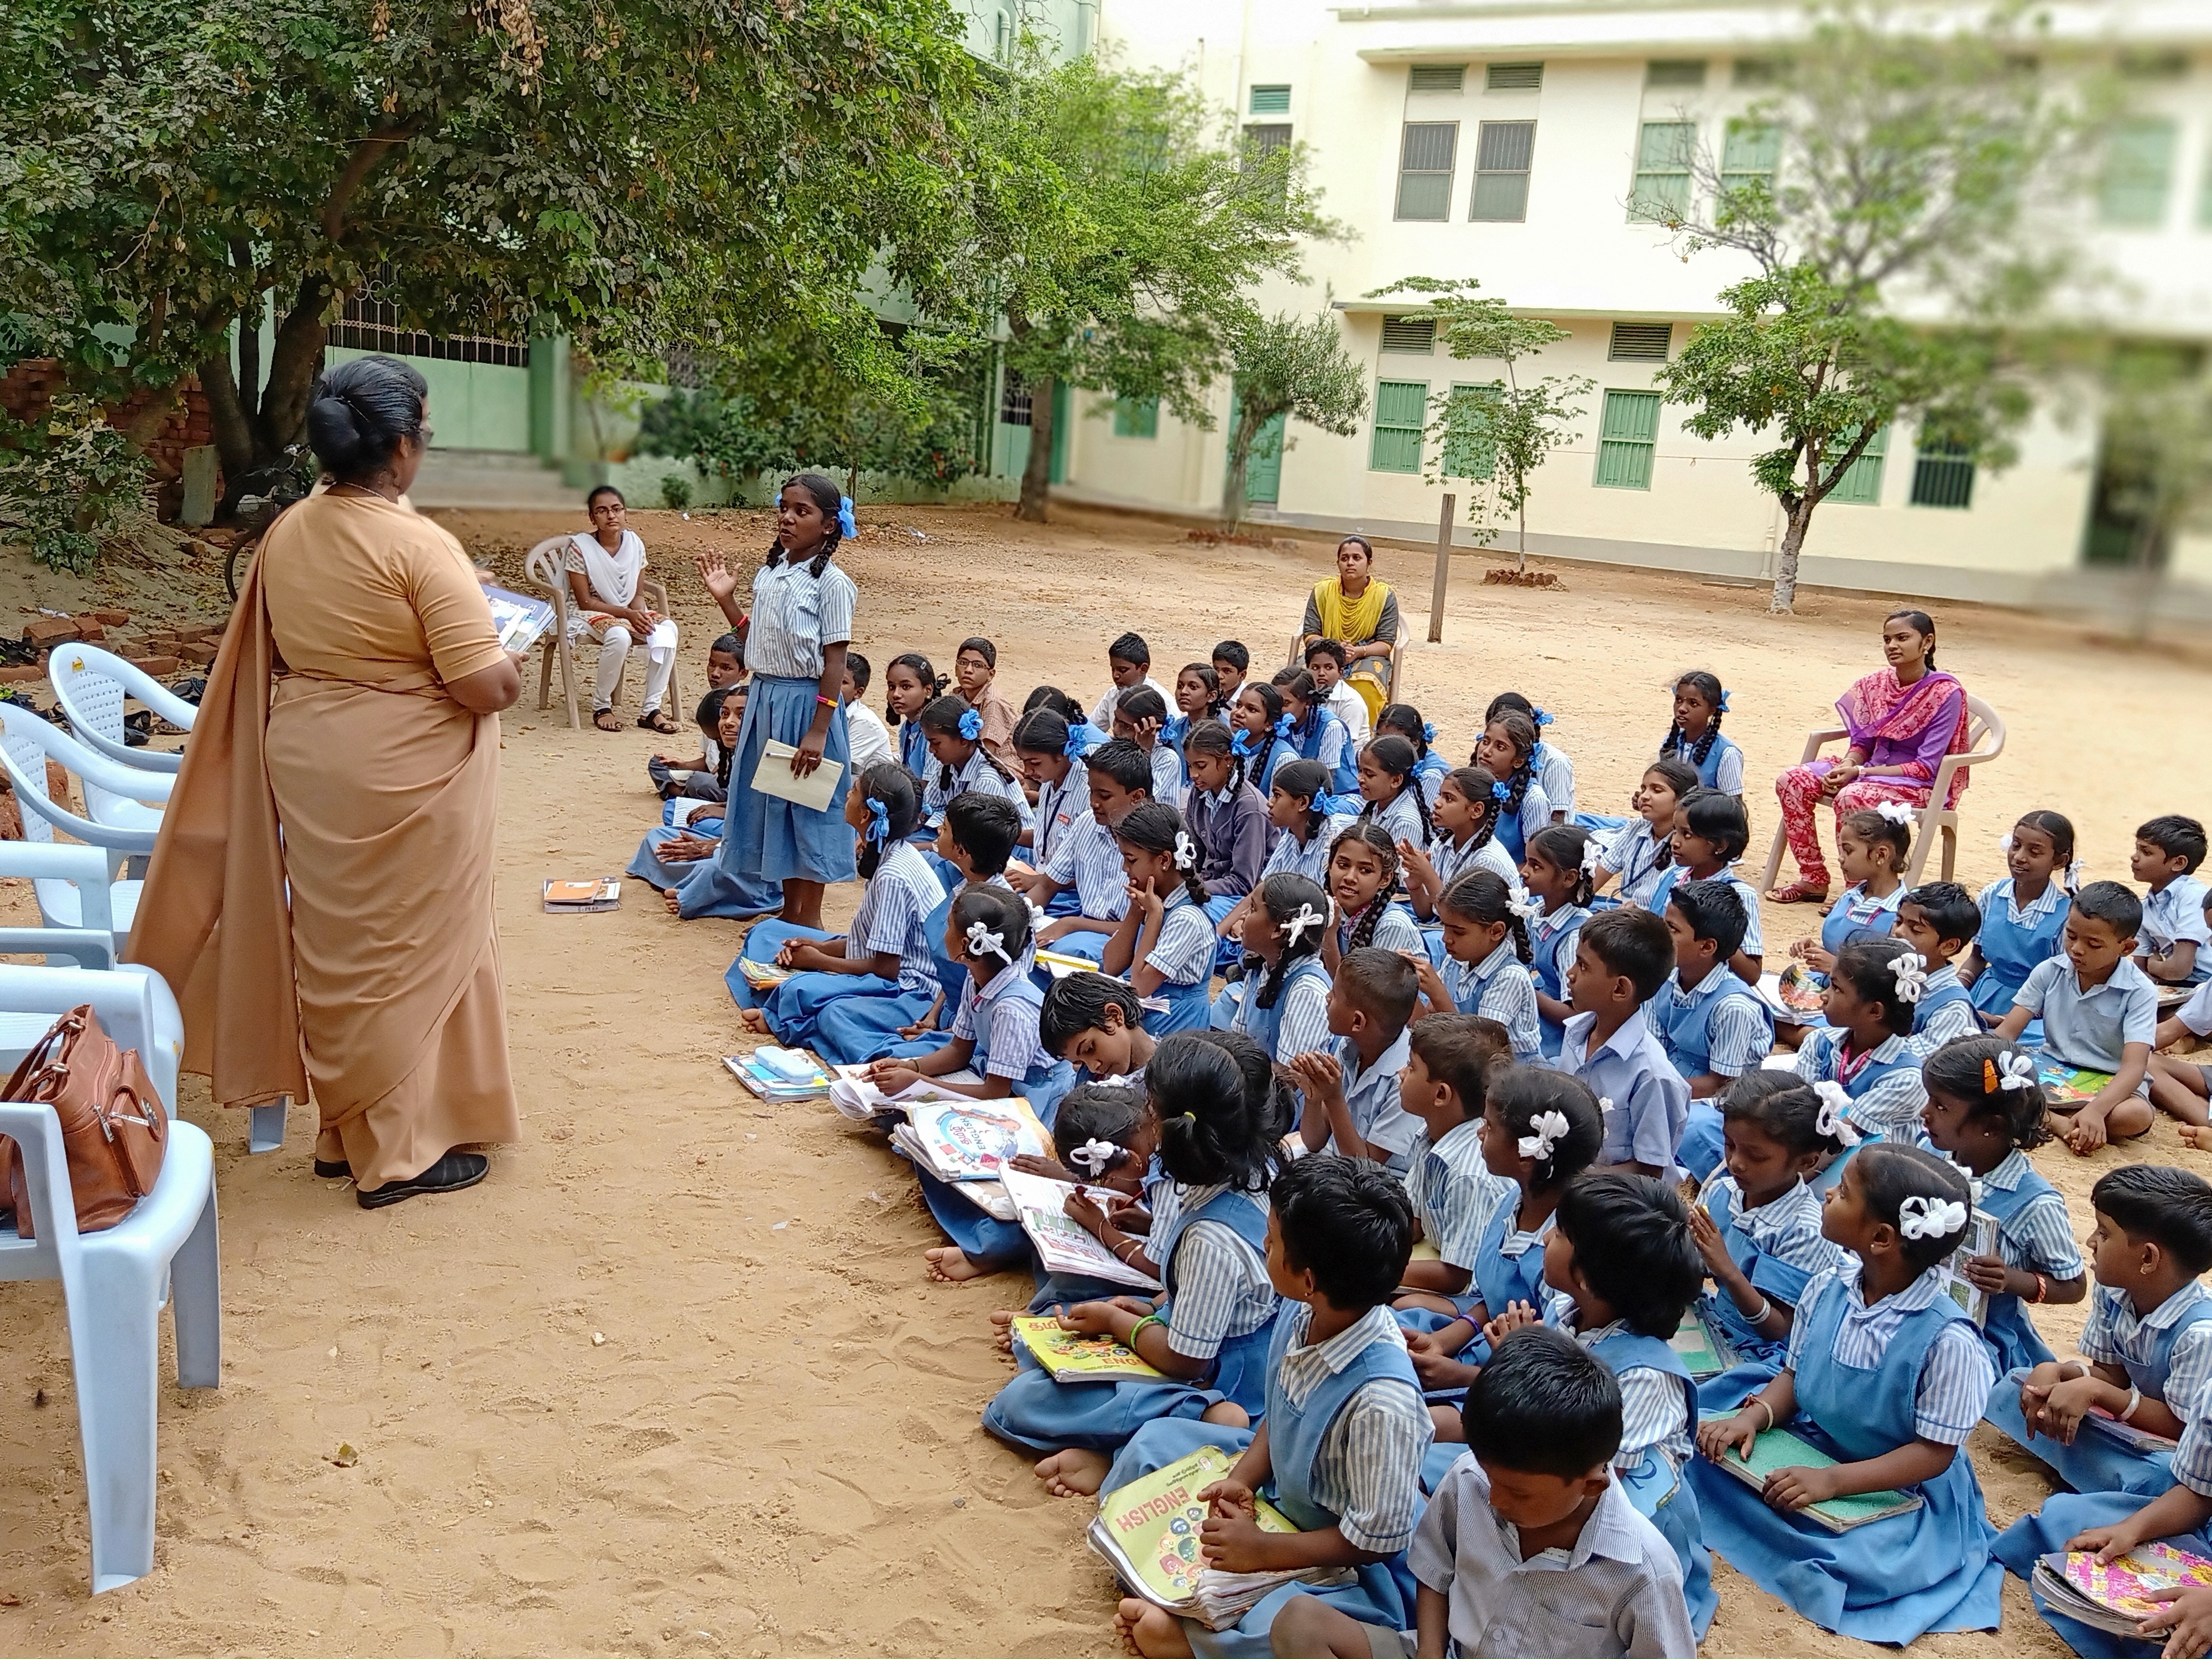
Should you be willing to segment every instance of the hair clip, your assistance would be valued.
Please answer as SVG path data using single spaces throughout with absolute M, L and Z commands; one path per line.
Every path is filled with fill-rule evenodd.
M 1511 792 L 1507 783 L 1502 781 L 1494 781 L 1491 793 L 1493 799 L 1502 803 L 1509 799 Z
M 1548 1160 L 1554 1146 L 1569 1133 L 1571 1127 L 1565 1115 L 1557 1110 L 1551 1110 L 1535 1115 L 1528 1125 L 1533 1133 L 1519 1138 L 1516 1149 L 1522 1158 L 1540 1163 Z
M 1068 1153 L 1069 1162 L 1086 1170 L 1093 1180 L 1098 1179 L 1116 1160 L 1124 1150 L 1114 1142 L 1091 1138 Z
M 1991 1081 L 1988 1075 L 1991 1068 L 1989 1061 L 1985 1060 L 1985 1092 L 1995 1092 L 2000 1090 L 2023 1090 L 2039 1086 L 2036 1063 L 2031 1056 L 2017 1050 L 2008 1049 L 1998 1056 L 1997 1076 Z
M 1899 1000 L 1908 1004 L 1917 1004 L 1927 988 L 1928 978 L 1926 958 L 1919 953 L 1907 951 L 1893 959 L 1889 965 L 1894 977 L 1896 995 Z
M 980 714 L 973 708 L 969 708 L 961 714 L 957 728 L 959 735 L 964 739 L 974 741 L 979 738 L 982 727 Z
M 1425 743 L 1433 743 L 1437 736 L 1437 727 L 1433 721 L 1424 721 L 1421 729 L 1421 736 Z
M 836 519 L 842 538 L 856 538 L 857 528 L 854 513 L 854 504 L 850 498 L 841 495 Z
M 1291 948 L 1296 948 L 1307 930 L 1325 927 L 1328 917 L 1315 910 L 1309 902 L 1302 903 L 1298 911 L 1281 925 Z
M 1826 1079 L 1812 1085 L 1821 1103 L 1816 1123 L 1816 1132 L 1822 1137 L 1839 1141 L 1847 1148 L 1856 1146 L 1863 1137 L 1848 1117 L 1851 1099 L 1844 1085 Z
M 1198 867 L 1199 855 L 1195 842 L 1186 830 L 1177 830 L 1173 851 L 1174 866 L 1180 871 L 1194 871 Z
M 1879 816 L 1891 824 L 1910 827 L 1919 815 L 1911 806 L 1901 802 L 1886 801 L 1877 805 L 1875 810 Z
M 1899 1231 L 1906 1240 L 1941 1239 L 1963 1229 L 1969 1219 L 1967 1205 L 1956 1200 L 1914 1194 L 1905 1199 L 1899 1206 Z
M 873 797 L 866 797 L 866 803 L 870 819 L 866 833 L 868 841 L 880 844 L 888 839 L 890 821 L 887 806 L 882 799 Z
M 968 954 L 971 958 L 988 954 L 996 954 L 1011 967 L 1012 959 L 1005 947 L 1003 933 L 991 929 L 981 921 L 970 923 L 966 934 Z

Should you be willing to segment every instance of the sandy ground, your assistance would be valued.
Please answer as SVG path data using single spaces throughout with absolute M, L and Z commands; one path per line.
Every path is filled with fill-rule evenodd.
M 0 1650 L 21 1652 L 1109 1653 L 1110 1579 L 1079 1542 L 1087 1506 L 1045 1498 L 1024 1462 L 981 1434 L 975 1414 L 1005 1376 L 984 1316 L 1021 1291 L 1010 1279 L 957 1288 L 924 1282 L 919 1254 L 936 1236 L 898 1162 L 823 1108 L 760 1109 L 716 1063 L 742 1042 L 721 980 L 742 927 L 673 921 L 634 883 L 618 914 L 551 919 L 538 910 L 540 878 L 619 870 L 655 811 L 642 775 L 651 734 L 574 732 L 531 697 L 507 722 L 500 887 L 514 1051 L 527 1134 L 471 1194 L 364 1213 L 343 1183 L 314 1181 L 304 1111 L 282 1152 L 249 1158 L 242 1124 L 189 1087 L 184 1112 L 216 1134 L 222 1204 L 226 1368 L 220 1392 L 162 1391 L 158 1565 L 137 1585 L 89 1601 L 82 1482 L 59 1295 L 36 1285 L 0 1297 L 8 1407 L 0 1416 Z M 1414 651 L 1405 688 L 1461 753 L 1489 696 L 1513 685 L 1555 712 L 1589 807 L 1619 808 L 1668 720 L 1667 681 L 1681 666 L 1714 665 L 1730 685 L 1763 845 L 1774 817 L 1765 787 L 1847 682 L 1878 665 L 1878 601 L 1813 596 L 1796 620 L 1769 619 L 1760 593 L 1688 580 L 1564 566 L 1565 592 L 1482 587 L 1480 557 L 1457 559 L 1443 645 Z M 1328 550 L 1199 549 L 1167 525 L 1072 513 L 1036 532 L 987 509 L 889 510 L 842 556 L 862 590 L 858 643 L 876 662 L 918 647 L 946 668 L 962 635 L 993 635 L 1012 696 L 1048 678 L 1090 699 L 1104 682 L 1103 643 L 1134 625 L 1166 672 L 1233 635 L 1276 661 Z M 1952 606 L 1941 615 L 1942 661 L 2008 717 L 2010 745 L 1966 796 L 1960 876 L 1975 884 L 2001 874 L 1996 840 L 2024 808 L 2056 805 L 2074 816 L 2093 874 L 2124 876 L 2132 827 L 2157 811 L 2204 809 L 2212 764 L 2171 712 L 2205 703 L 2212 677 L 2005 613 Z M 690 624 L 682 673 L 696 698 L 711 610 L 681 552 L 765 546 L 765 518 L 641 514 L 638 523 Z M 1722 1611 L 1705 1650 L 1716 1655 L 1856 1653 L 1721 1567 Z M 2087 1186 L 2100 1170 L 2141 1156 L 2199 1163 L 2164 1125 L 2128 1152 L 2039 1155 L 2086 1227 Z M 2040 1501 L 2045 1477 L 1984 1430 L 1972 1450 L 1999 1524 Z M 2063 1652 L 2011 1584 L 2002 1632 L 1929 1638 L 1920 1648 L 1948 1656 Z M 533 514 L 446 515 L 473 548 L 510 568 L 532 538 L 571 526 Z M 1382 562 L 1420 633 L 1430 556 L 1386 548 Z M 1811 925 L 1803 908 L 1769 914 L 1777 939 Z M 2045 1328 L 2063 1344 L 2079 1317 L 2060 1310 Z

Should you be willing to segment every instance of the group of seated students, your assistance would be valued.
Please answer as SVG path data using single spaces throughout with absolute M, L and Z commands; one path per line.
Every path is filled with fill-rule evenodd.
M 2045 1553 L 2167 1540 L 2212 1554 L 2212 1186 L 2181 1169 L 2133 1164 L 2103 1175 L 2085 1264 L 2061 1197 L 2025 1155 L 2055 1137 L 2078 1155 L 2144 1133 L 2162 1108 L 2204 1147 L 2212 1068 L 2160 1051 L 2212 1031 L 2212 953 L 2202 824 L 2167 815 L 2138 830 L 2128 884 L 2079 881 L 2072 824 L 2054 811 L 2026 813 L 2006 838 L 2007 877 L 1976 895 L 1948 880 L 1905 886 L 1912 815 L 1892 805 L 1841 817 L 1842 893 L 1787 966 L 1818 1006 L 1773 994 L 1755 891 L 1734 872 L 1749 839 L 1740 751 L 1717 732 L 1726 694 L 1710 673 L 1681 677 L 1668 736 L 1621 820 L 1577 813 L 1573 767 L 1527 698 L 1500 695 L 1465 766 L 1449 765 L 1416 708 L 1383 704 L 1363 740 L 1336 708 L 1329 641 L 1267 684 L 1233 641 L 1160 686 L 1133 634 L 1109 649 L 1111 685 L 1090 710 L 1049 686 L 1007 708 L 988 640 L 962 644 L 957 690 L 911 652 L 888 667 L 886 757 L 856 766 L 846 811 L 867 885 L 846 933 L 756 923 L 741 954 L 795 971 L 764 993 L 731 969 L 744 1024 L 897 1091 L 922 1077 L 980 1100 L 1024 1096 L 1055 1145 L 1021 1167 L 1077 1184 L 1066 1212 L 1114 1256 L 1165 1285 L 1158 1298 L 1043 1272 L 1024 1232 L 918 1171 L 947 1241 L 927 1257 L 940 1279 L 1034 1268 L 1033 1313 L 1125 1345 L 1166 1380 L 1057 1383 L 993 1316 L 1018 1368 L 981 1419 L 1056 1495 L 1109 1493 L 1209 1443 L 1230 1455 L 1200 1547 L 1221 1571 L 1342 1570 L 1269 1593 L 1231 1628 L 1212 1631 L 1131 1596 L 1116 1622 L 1142 1654 L 1691 1654 L 1714 1617 L 1713 1553 L 1826 1629 L 1881 1644 L 1998 1625 L 2002 1571 L 2029 1575 Z M 1961 1445 L 1985 1417 L 2073 1488 L 1998 1534 Z M 2197 1652 L 2212 1644 L 2212 1590 L 2190 1590 L 2133 1641 L 2040 1610 L 2080 1653 Z M 2057 1360 L 2031 1310 L 2088 1297 L 2080 1361 Z M 1833 1498 L 1901 1492 L 1905 1508 L 1840 1531 L 1805 1512 Z M 679 884 L 697 821 L 652 831 L 639 858 Z M 1735 1363 L 1694 1382 L 1674 1340 L 1693 1316 Z M 1778 1428 L 1833 1462 L 1731 1472 Z M 2197 987 L 2161 1021 L 2159 985 Z M 1261 1495 L 1299 1529 L 1261 1530 Z

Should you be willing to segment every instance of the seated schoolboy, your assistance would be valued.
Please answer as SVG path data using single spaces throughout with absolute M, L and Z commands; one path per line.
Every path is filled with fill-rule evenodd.
M 2131 862 L 2131 875 L 2149 888 L 2142 902 L 2137 964 L 2159 984 L 2195 986 L 2212 978 L 2212 928 L 2205 915 L 2208 887 L 2195 873 L 2207 856 L 2207 833 L 2202 823 L 2188 817 L 2168 815 L 2152 819 L 2138 828 Z
M 1328 1026 L 1335 1041 L 1332 1050 L 1298 1054 L 1287 1063 L 1305 1099 L 1298 1133 L 1308 1152 L 1326 1150 L 1381 1163 L 1397 1174 L 1405 1171 L 1421 1124 L 1401 1105 L 1399 1079 L 1409 1054 L 1407 1023 L 1416 1000 L 1418 980 L 1413 965 L 1395 952 L 1370 946 L 1345 955 L 1326 1000 Z
M 1646 1016 L 1679 1073 L 1686 1080 L 1692 1102 L 1676 1157 L 1701 1182 L 1718 1165 L 1723 1149 L 1718 1111 L 1709 1103 L 1735 1079 L 1758 1066 L 1773 1045 L 1772 1021 L 1765 1002 L 1730 970 L 1729 963 L 1740 950 L 1745 922 L 1741 896 L 1732 886 L 1718 882 L 1692 882 L 1671 887 L 1662 914 L 1674 945 L 1675 968 L 1662 991 L 1646 1005 Z
M 2074 1152 L 2086 1156 L 2108 1142 L 2144 1133 L 2154 1120 L 2148 1097 L 2148 1060 L 2157 1026 L 2157 989 L 2132 959 L 2141 930 L 2142 907 L 2135 893 L 2118 883 L 2100 880 L 2086 884 L 2075 896 L 2061 931 L 2063 954 L 2037 966 L 2018 993 L 2013 1007 L 1991 1034 L 2008 1042 L 2019 1040 L 2030 1019 L 2040 1016 L 2044 1029 L 2042 1054 L 2050 1064 L 2107 1078 L 2087 1102 L 2075 1097 L 2054 1103 L 2053 1130 Z
M 1961 981 L 1956 962 L 1980 934 L 1981 912 L 1972 894 L 1955 882 L 1926 883 L 1904 892 L 1898 903 L 1893 933 L 1924 959 L 1925 978 L 1916 1004 L 1911 1043 L 1923 1057 L 1958 1037 L 1980 1034 L 1972 993 Z
M 2212 1068 L 2201 1051 L 2187 1056 L 2168 1052 L 2187 1041 L 2212 1036 L 2212 989 L 2202 985 L 2155 1030 L 2149 1072 L 2150 1097 L 2154 1104 L 2180 1121 L 2183 1143 L 2203 1151 L 2212 1142 L 2204 1127 L 2212 1118 Z M 2207 914 L 2212 915 L 2212 894 L 2208 894 Z
M 1145 1600 L 1122 1599 L 1115 1630 L 1139 1655 L 1269 1654 L 1269 1629 L 1285 1604 L 1304 1596 L 1345 1619 L 1395 1630 L 1409 1622 L 1413 1604 L 1392 1561 L 1411 1543 L 1421 1506 L 1417 1475 L 1431 1437 L 1431 1420 L 1387 1299 L 1408 1257 L 1413 1220 L 1402 1188 L 1370 1162 L 1326 1155 L 1298 1159 L 1271 1187 L 1266 1258 L 1270 1283 L 1283 1299 L 1268 1357 L 1265 1413 L 1256 1427 L 1238 1429 L 1171 1418 L 1146 1423 L 1122 1449 L 1104 1485 L 1109 1493 L 1210 1443 L 1238 1455 L 1228 1475 L 1200 1493 L 1210 1507 L 1199 1544 L 1207 1565 L 1230 1573 L 1321 1567 L 1355 1569 L 1354 1582 L 1320 1591 L 1286 1585 L 1260 1599 L 1235 1626 L 1217 1632 L 1187 1625 Z M 1289 1534 L 1262 1532 L 1255 1522 L 1255 1498 L 1268 1499 L 1300 1529 Z
M 1364 744 L 1370 738 L 1371 724 L 1366 702 L 1344 678 L 1346 659 L 1344 646 L 1332 639 L 1318 638 L 1309 641 L 1304 656 L 1304 669 L 1312 678 L 1319 702 L 1341 720 L 1354 745 Z
M 2088 1364 L 2053 1360 L 2013 1370 L 1997 1382 L 1988 1399 L 1990 1422 L 2051 1466 L 2078 1492 L 2157 1496 L 2189 1471 L 2212 1483 L 2212 1295 L 2198 1280 L 2212 1263 L 2212 1188 L 2201 1176 L 2165 1165 L 2130 1164 L 2109 1171 L 2094 1185 L 2090 1198 L 2096 1221 L 2088 1241 L 2094 1288 L 2078 1349 Z M 2172 1450 L 2139 1449 L 2098 1430 L 2092 1413 L 2101 1413 L 2181 1443 Z M 2052 1524 L 2074 1528 L 2111 1522 L 2069 1505 L 2055 1514 Z
M 708 775 L 701 782 L 710 785 L 726 745 L 720 745 L 714 721 L 707 712 L 708 702 L 703 698 L 695 718 L 702 729 L 701 752 L 690 757 L 658 753 L 647 763 L 648 775 L 664 798 L 696 794 L 703 799 L 720 799 L 721 796 L 701 793 L 688 783 L 674 781 L 668 775 L 672 770 Z M 708 697 L 718 710 L 723 699 L 717 694 L 745 682 L 742 646 L 733 633 L 724 633 L 710 645 L 707 665 Z
M 1676 1551 L 1637 1509 L 1612 1468 L 1624 1436 L 1624 1397 L 1613 1371 L 1568 1335 L 1540 1324 L 1506 1335 L 1460 1407 L 1468 1450 L 1437 1486 L 1416 1529 L 1407 1563 L 1418 1585 L 1413 1630 L 1366 1625 L 1315 1596 L 1292 1597 L 1275 1617 L 1273 1652 L 1286 1656 L 1494 1656 L 1498 1659 L 1687 1659 L 1697 1651 Z
M 1127 884 L 1127 909 L 1101 951 L 1100 963 L 1107 973 L 1127 975 L 1141 998 L 1159 1004 L 1148 1012 L 1147 1027 L 1157 1037 L 1210 1024 L 1209 993 L 1217 940 L 1203 908 L 1206 890 L 1198 880 L 1198 849 L 1175 808 L 1154 800 L 1139 805 L 1123 817 L 1115 831 Z
M 1418 1225 L 1418 1239 L 1435 1253 L 1407 1265 L 1401 1288 L 1448 1298 L 1455 1314 L 1468 1294 L 1488 1226 L 1501 1207 L 1521 1196 L 1515 1180 L 1492 1172 L 1485 1159 L 1482 1124 L 1487 1097 L 1487 1079 L 1493 1066 L 1510 1057 L 1510 1036 L 1499 1023 L 1476 1015 L 1451 1012 L 1434 1014 L 1411 1026 L 1408 1056 L 1401 1086 L 1401 1105 L 1424 1125 L 1408 1155 L 1405 1181 Z
M 1102 732 L 1110 732 L 1117 701 L 1123 691 L 1139 686 L 1148 686 L 1162 697 L 1164 709 L 1169 690 L 1150 677 L 1151 657 L 1148 645 L 1142 636 L 1129 631 L 1117 637 L 1107 648 L 1110 684 L 1092 706 L 1089 714 L 1089 724 Z
M 1811 1031 L 1798 1051 L 1795 1074 L 1809 1085 L 1835 1085 L 1844 1091 L 1845 1118 L 1856 1136 L 1912 1145 L 1919 1140 L 1925 1097 L 1921 1075 L 1921 1054 L 1910 1044 L 1920 958 L 1903 940 L 1879 936 L 1849 943 L 1836 957 L 1821 1006 L 1826 1024 Z M 1834 1182 L 1833 1164 L 1818 1184 L 1824 1189 Z
M 1218 696 L 1224 706 L 1232 705 L 1243 687 L 1249 671 L 1250 657 L 1249 648 L 1240 641 L 1228 640 L 1218 642 L 1211 653 L 1211 661 L 1218 678 Z
M 1700 1456 L 1689 1467 L 1709 1549 L 1821 1628 L 1869 1642 L 1905 1644 L 1930 1631 L 1996 1629 L 2003 1571 L 1990 1557 L 1995 1537 L 1965 1444 L 1984 1409 L 1994 1374 L 1986 1350 L 1965 1312 L 1947 1293 L 1941 1267 L 1967 1235 L 1972 1194 L 1965 1174 L 1927 1151 L 1880 1142 L 1863 1146 L 1843 1164 L 1839 1184 L 1822 1208 L 1822 1234 L 1846 1253 L 1839 1267 L 1809 1283 L 1792 1326 L 1786 1367 L 1732 1415 L 1707 1416 L 1697 1431 Z M 1711 1461 L 1752 1449 L 1761 1433 L 1782 1426 L 1837 1461 L 1828 1467 L 1782 1467 L 1754 1488 Z M 1920 1497 L 1921 1506 L 1836 1534 L 1797 1512 L 1831 1498 L 1894 1489 Z
M 842 683 L 842 700 L 847 718 L 851 769 L 856 775 L 876 764 L 899 759 L 898 750 L 883 720 L 865 700 L 873 673 L 866 656 L 848 649 Z
M 1127 882 L 1115 830 L 1133 810 L 1150 800 L 1152 775 L 1149 762 L 1133 744 L 1113 739 L 1091 750 L 1085 762 L 1089 807 L 1059 837 L 1048 857 L 1026 884 L 1030 901 L 1050 911 L 1054 897 L 1066 888 L 1075 891 L 1080 908 L 1078 915 L 1053 916 L 1038 933 L 1037 943 L 1057 952 L 1097 960 L 1128 907 Z
M 1606 1139 L 1598 1164 L 1661 1177 L 1670 1176 L 1689 1117 L 1689 1089 L 1644 1012 L 1675 967 L 1674 943 L 1663 921 L 1645 910 L 1613 909 L 1592 917 L 1581 928 L 1566 983 L 1571 1007 L 1559 1054 L 1547 1063 L 1580 1079 L 1606 1104 Z

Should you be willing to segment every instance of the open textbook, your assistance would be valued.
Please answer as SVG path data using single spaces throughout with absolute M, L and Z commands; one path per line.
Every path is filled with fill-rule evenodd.
M 1046 1271 L 1095 1279 L 1148 1291 L 1160 1289 L 1160 1281 L 1121 1260 L 1065 1213 L 1066 1200 L 1076 1189 L 1073 1185 L 1009 1169 L 1001 1173 L 1000 1181 Z M 1107 1195 L 1099 1189 L 1087 1189 L 1103 1203 Z

